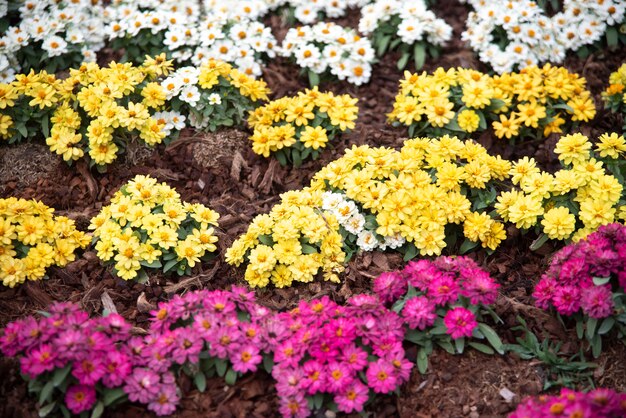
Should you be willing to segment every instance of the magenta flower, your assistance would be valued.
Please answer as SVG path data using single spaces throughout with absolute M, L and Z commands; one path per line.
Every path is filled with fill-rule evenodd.
M 373 289 L 375 293 L 379 295 L 383 303 L 393 303 L 406 292 L 407 287 L 407 283 L 406 281 L 400 272 L 386 272 L 379 275 L 373 282 Z
M 328 364 L 325 372 L 326 376 L 326 380 L 327 386 L 326 391 L 333 393 L 338 393 L 353 380 L 353 372 L 348 366 L 343 363 L 337 362 L 333 362 Z
M 605 285 L 606 286 L 593 286 L 586 289 L 582 290 L 581 305 L 584 312 L 590 317 L 599 319 L 609 317 L 613 312 L 613 296 L 609 286 Z
M 305 376 L 301 387 L 306 388 L 307 394 L 313 395 L 319 391 L 322 392 L 325 387 L 326 383 L 324 379 L 324 368 L 322 364 L 315 360 L 309 360 L 304 364 L 302 368 Z
M 260 364 L 262 360 L 262 357 L 259 353 L 259 349 L 253 345 L 250 344 L 243 346 L 239 349 L 237 354 L 230 358 L 233 364 L 232 369 L 238 372 L 245 373 L 249 371 L 256 371 L 258 364 Z
M 56 355 L 53 351 L 52 347 L 48 344 L 43 344 L 38 348 L 33 350 L 28 353 L 20 360 L 22 372 L 26 374 L 31 378 L 34 378 L 43 373 L 48 371 L 52 371 L 56 366 Z
M 204 346 L 204 342 L 199 335 L 190 328 L 180 328 L 175 330 L 174 329 L 175 340 L 171 354 L 173 361 L 178 364 L 183 364 L 187 362 L 195 364 L 199 362 L 199 355 Z
M 134 370 L 127 380 L 124 389 L 130 400 L 134 402 L 147 403 L 151 402 L 159 392 L 160 388 L 160 376 L 156 373 L 148 369 L 142 368 Z
M 409 328 L 423 330 L 433 325 L 437 316 L 436 312 L 436 307 L 426 296 L 419 296 L 407 300 L 402 311 L 402 316 L 409 327 Z
M 104 363 L 105 373 L 102 379 L 104 385 L 109 388 L 113 388 L 122 386 L 126 378 L 130 373 L 132 369 L 131 361 L 127 355 L 114 350 L 107 353 Z
M 365 403 L 369 398 L 369 388 L 358 380 L 354 380 L 351 384 L 346 387 L 342 393 L 335 395 L 334 400 L 337 405 L 338 410 L 346 413 L 361 412 Z
M 446 274 L 435 278 L 428 285 L 428 290 L 427 294 L 431 301 L 433 301 L 437 306 L 455 302 L 457 300 L 458 296 L 459 287 L 455 280 L 452 276 Z
M 543 309 L 547 309 L 551 305 L 554 294 L 557 287 L 557 283 L 554 279 L 547 277 L 543 277 L 536 286 L 533 293 L 533 296 L 536 300 L 536 305 Z
M 279 411 L 284 418 L 305 418 L 309 416 L 310 412 L 307 400 L 300 394 L 286 397 L 282 397 L 279 404 Z
M 369 365 L 366 374 L 368 385 L 375 393 L 388 393 L 394 390 L 398 384 L 398 380 L 393 365 L 382 359 L 379 360 Z
M 472 334 L 474 329 L 478 326 L 474 314 L 466 308 L 460 307 L 456 307 L 447 312 L 444 318 L 444 323 L 447 329 L 446 332 L 454 339 L 465 337 L 470 337 Z
M 486 271 L 478 268 L 474 268 L 470 269 L 465 269 L 461 270 L 461 274 L 465 277 L 461 294 L 470 299 L 470 302 L 475 305 L 481 304 L 488 305 L 495 303 L 498 295 L 498 288 L 500 287 L 490 276 Z
M 554 306 L 560 314 L 568 316 L 576 312 L 580 309 L 580 301 L 581 293 L 579 287 L 564 285 L 566 286 L 561 286 L 556 289 L 553 299 Z
M 342 351 L 342 361 L 353 371 L 357 372 L 363 370 L 367 366 L 368 362 L 368 353 L 353 343 Z
M 82 385 L 93 385 L 101 379 L 106 372 L 101 359 L 97 357 L 92 358 L 86 358 L 74 363 L 72 369 L 72 375 L 77 378 Z
M 155 396 L 154 400 L 148 403 L 148 409 L 155 412 L 159 416 L 169 415 L 175 411 L 180 398 L 177 393 L 177 387 L 173 384 L 161 384 L 158 391 Z
M 79 414 L 82 412 L 90 410 L 94 405 L 96 401 L 96 394 L 94 386 L 77 385 L 69 388 L 66 393 L 65 400 L 67 407 L 72 413 Z

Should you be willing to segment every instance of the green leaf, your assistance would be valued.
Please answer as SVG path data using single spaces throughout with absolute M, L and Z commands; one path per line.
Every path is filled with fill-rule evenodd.
M 413 57 L 416 69 L 417 70 L 421 69 L 424 65 L 426 57 L 426 49 L 424 43 L 420 42 L 419 42 L 414 45 Z
M 602 286 L 608 283 L 610 283 L 609 282 L 611 278 L 609 277 L 602 278 L 598 277 L 594 277 L 593 279 L 593 283 L 597 286 Z
M 90 418 L 100 418 L 104 411 L 104 406 L 102 402 L 98 402 L 93 410 Z
M 177 259 L 173 259 L 171 260 L 170 260 L 164 265 L 163 272 L 166 273 L 171 270 L 178 264 L 178 260 Z
M 424 348 L 420 348 L 418 352 L 417 359 L 417 363 L 418 369 L 421 374 L 425 374 L 428 368 L 428 356 L 425 349 Z
M 542 247 L 549 239 L 549 238 L 545 233 L 541 233 L 538 238 L 533 241 L 530 246 L 530 251 L 535 251 Z
M 489 326 L 483 323 L 479 323 L 478 326 L 480 330 L 485 336 L 493 348 L 500 354 L 504 354 L 503 344 L 500 338 L 495 331 Z
M 398 61 L 397 63 L 397 67 L 399 70 L 403 70 L 406 66 L 410 57 L 410 53 L 408 52 L 404 52 L 401 57 Z
M 50 136 L 49 124 L 49 120 L 47 116 L 47 115 L 42 118 L 42 131 L 44 135 L 46 138 Z
M 380 41 L 377 46 L 377 54 L 379 57 L 384 55 L 384 54 L 387 50 L 388 47 L 391 40 L 391 36 L 389 35 L 385 35 L 381 37 Z
M 157 259 L 150 263 L 149 263 L 145 261 L 141 261 L 140 264 L 145 267 L 150 268 L 160 268 L 162 267 L 162 263 Z
M 276 158 L 282 166 L 286 166 L 287 164 L 287 160 L 286 155 L 285 155 L 283 150 L 279 150 L 274 154 Z
M 39 400 L 39 404 L 43 404 L 50 400 L 53 391 L 55 387 L 53 381 L 50 381 L 45 384 L 40 393 Z
M 314 254 L 318 252 L 316 247 L 313 246 L 308 244 L 301 244 L 302 250 L 302 254 L 308 255 L 309 254 Z
M 271 354 L 265 354 L 263 358 L 263 366 L 265 370 L 267 373 L 271 373 L 272 369 L 273 369 L 274 363 L 273 355 Z
M 584 325 L 582 320 L 578 320 L 576 324 L 576 329 L 577 337 L 580 339 L 582 339 L 584 335 Z
M 69 374 L 71 370 L 71 364 L 69 364 L 63 368 L 59 369 L 56 369 L 52 377 L 52 382 L 54 386 L 55 387 L 56 387 L 60 386 L 67 377 Z
M 227 362 L 223 359 L 215 359 L 215 366 L 218 376 L 222 377 L 225 375 L 227 368 Z
M 265 245 L 269 246 L 273 246 L 274 244 L 274 242 L 271 236 L 269 235 L 259 235 L 258 238 L 259 242 L 260 242 Z
M 454 345 L 458 353 L 461 354 L 463 353 L 465 345 L 465 338 L 463 337 L 459 338 L 454 340 Z
M 236 383 L 237 377 L 237 372 L 232 369 L 229 369 L 224 378 L 227 385 L 232 386 Z
M 204 392 L 206 389 L 206 377 L 202 371 L 200 371 L 194 375 L 194 383 L 196 387 L 200 392 Z
M 313 410 L 319 410 L 322 408 L 324 400 L 324 393 L 316 393 L 313 397 L 312 402 Z
M 597 332 L 599 335 L 603 335 L 609 332 L 613 327 L 615 323 L 615 319 L 611 317 L 608 317 L 604 319 Z
M 292 148 L 291 153 L 293 163 L 294 167 L 298 168 L 299 167 L 302 165 L 302 158 L 300 152 L 300 151 L 295 148 Z
M 592 354 L 594 358 L 596 358 L 600 356 L 602 349 L 602 340 L 601 336 L 597 335 L 595 335 L 593 339 L 590 341 L 592 350 Z
M 612 49 L 618 46 L 618 31 L 616 27 L 612 26 L 607 28 L 606 33 L 607 45 Z
M 54 410 L 56 406 L 56 402 L 51 402 L 53 403 L 48 404 L 45 406 L 40 408 L 38 412 L 38 417 L 43 418 L 47 416 Z
M 28 136 L 28 131 L 25 125 L 23 124 L 18 124 L 17 123 L 16 128 L 21 135 L 25 138 L 29 137 Z
M 485 354 L 492 355 L 496 352 L 490 347 L 484 344 L 476 342 L 468 342 L 468 345 L 477 350 Z
M 586 328 L 586 332 L 587 338 L 591 340 L 594 336 L 598 322 L 599 321 L 595 318 L 589 318 L 587 321 Z
M 310 70 L 308 72 L 308 78 L 310 86 L 313 87 L 319 85 L 320 81 L 320 75 Z
M 464 254 L 470 251 L 479 245 L 479 243 L 478 242 L 474 242 L 468 239 L 465 239 L 460 248 L 459 251 L 460 254 Z
M 124 397 L 126 394 L 122 388 L 117 388 L 113 389 L 106 389 L 105 392 L 103 399 L 104 406 L 108 406 L 120 399 Z
M 408 261 L 416 257 L 418 253 L 418 250 L 416 246 L 412 243 L 406 243 L 406 248 L 403 259 L 404 261 Z

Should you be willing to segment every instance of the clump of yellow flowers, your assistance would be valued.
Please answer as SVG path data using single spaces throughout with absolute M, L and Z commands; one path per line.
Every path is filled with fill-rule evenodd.
M 514 163 L 510 172 L 512 181 L 516 188 L 499 194 L 495 207 L 498 214 L 507 222 L 514 223 L 520 230 L 535 227 L 544 233 L 535 243 L 538 247 L 548 239 L 569 240 L 578 241 L 596 230 L 599 226 L 626 219 L 626 201 L 624 195 L 624 177 L 626 166 L 623 158 L 626 153 L 626 142 L 623 136 L 613 133 L 601 135 L 594 147 L 586 136 L 578 133 L 562 136 L 555 147 L 555 152 L 564 167 L 552 174 L 538 168 L 534 159 L 526 157 Z
M 183 203 L 175 189 L 148 176 L 138 175 L 115 193 L 111 200 L 111 204 L 103 208 L 101 212 L 91 220 L 97 256 L 107 264 L 113 265 L 114 273 L 119 277 L 125 280 L 137 279 L 141 281 L 147 280 L 146 269 L 162 269 L 164 273 L 176 272 L 180 275 L 188 273 L 196 264 L 209 259 L 215 251 L 217 239 L 213 231 L 219 217 L 216 212 L 200 204 Z
M 48 207 L 40 201 L 12 198 L 0 199 L 0 279 L 4 286 L 13 287 L 27 280 L 39 280 L 45 276 L 47 268 L 53 265 L 63 267 L 75 259 L 75 251 L 80 248 L 84 248 L 90 243 L 90 237 L 75 228 L 74 221 L 62 216 L 53 216 L 54 209 Z
M 626 132 L 626 64 L 623 64 L 618 70 L 610 75 L 609 80 L 609 86 L 602 94 L 603 99 L 607 108 L 615 113 L 621 113 L 624 117 L 624 126 L 623 128 Z
M 345 254 L 342 249 L 343 239 L 339 232 L 339 223 L 333 215 L 322 210 L 322 192 L 306 188 L 300 191 L 290 191 L 281 195 L 281 202 L 272 208 L 271 213 L 256 216 L 245 234 L 238 238 L 226 252 L 226 261 L 233 265 L 247 264 L 245 279 L 251 287 L 265 287 L 270 283 L 279 288 L 290 286 L 294 282 L 311 282 L 321 269 L 325 280 L 339 282 L 338 274 L 344 270 Z
M 211 59 L 205 62 L 199 67 L 183 67 L 179 68 L 160 83 L 166 94 L 168 111 L 158 113 L 155 117 L 165 120 L 168 134 L 172 129 L 180 130 L 187 124 L 199 130 L 205 130 L 214 131 L 220 127 L 241 125 L 250 110 L 254 109 L 259 101 L 267 101 L 270 90 L 264 80 L 257 80 L 234 68 L 226 62 Z M 184 123 L 186 118 L 188 123 Z
M 273 101 L 251 113 L 248 122 L 254 131 L 251 137 L 253 152 L 268 158 L 272 152 L 281 164 L 285 165 L 289 162 L 298 168 L 306 158 L 317 159 L 322 149 L 340 133 L 354 128 L 358 113 L 357 100 L 349 95 L 335 95 L 331 92 L 320 92 L 317 87 L 299 93 L 293 97 L 284 97 Z
M 17 75 L 14 81 L 9 84 L 0 84 L 0 107 L 3 111 L 0 117 L 0 137 L 12 142 L 35 136 L 43 131 L 49 148 L 70 163 L 88 154 L 92 163 L 101 168 L 115 160 L 120 150 L 130 138 L 138 137 L 147 144 L 152 146 L 163 141 L 166 135 L 161 124 L 151 116 L 151 112 L 165 104 L 166 93 L 156 81 L 157 77 L 168 73 L 172 65 L 163 54 L 154 58 L 147 58 L 143 65 L 136 67 L 129 63 L 110 63 L 108 67 L 100 67 L 95 63 L 83 63 L 79 69 L 71 69 L 68 78 L 61 80 L 45 72 Z
M 541 68 L 534 66 L 527 67 L 518 72 L 492 76 L 474 70 L 461 68 L 446 70 L 440 67 L 433 73 L 412 74 L 406 71 L 395 100 L 393 111 L 387 115 L 391 124 L 408 126 L 410 136 L 424 135 L 439 136 L 443 134 L 452 134 L 463 138 L 485 131 L 491 126 L 496 137 L 510 139 L 521 137 L 544 137 L 554 133 L 561 133 L 582 121 L 588 121 L 595 116 L 596 110 L 591 94 L 585 87 L 587 81 L 582 77 L 568 72 L 565 68 L 548 65 Z

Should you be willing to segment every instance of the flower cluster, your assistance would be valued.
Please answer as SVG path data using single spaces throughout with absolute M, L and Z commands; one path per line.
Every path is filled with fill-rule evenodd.
M 402 54 L 398 62 L 398 69 L 404 69 L 412 56 L 416 69 L 422 68 L 427 55 L 437 58 L 441 49 L 452 37 L 452 27 L 429 10 L 424 0 L 378 0 L 362 8 L 362 15 L 358 27 L 360 32 L 371 37 L 373 46 L 380 57 L 388 51 L 398 49 Z
M 273 0 L 269 1 L 265 1 L 273 3 L 272 8 L 286 7 L 289 15 L 288 21 L 294 18 L 298 21 L 305 24 L 312 24 L 319 20 L 340 18 L 344 16 L 349 8 L 360 8 L 368 4 L 370 0 L 318 0 L 314 1 L 302 0 Z
M 577 241 L 601 226 L 626 217 L 623 177 L 624 163 L 622 158 L 626 150 L 626 142 L 623 136 L 615 134 L 602 134 L 592 153 L 592 143 L 583 134 L 569 134 L 561 137 L 557 143 L 554 151 L 565 167 L 551 174 L 538 168 L 534 159 L 525 157 L 514 163 L 510 173 L 512 182 L 517 188 L 500 193 L 495 208 L 504 221 L 514 223 L 518 228 L 527 229 L 534 227 L 541 228 L 545 239 L 572 240 Z
M 251 113 L 248 122 L 250 126 L 254 131 L 251 137 L 253 152 L 268 158 L 272 152 L 283 166 L 289 161 L 297 167 L 301 165 L 302 161 L 310 157 L 316 159 L 323 148 L 339 134 L 354 128 L 358 112 L 357 100 L 349 95 L 341 95 L 335 96 L 332 92 L 322 93 L 316 87 L 311 90 L 306 90 L 293 97 L 285 97 L 273 101 Z
M 187 273 L 198 263 L 209 258 L 216 249 L 215 243 L 217 239 L 213 227 L 217 225 L 218 213 L 200 204 L 181 203 L 179 194 L 165 183 L 158 184 L 156 180 L 148 176 L 138 175 L 121 188 L 111 199 L 111 204 L 104 207 L 98 215 L 92 219 L 90 229 L 94 230 L 95 249 L 99 258 L 103 261 L 114 265 L 114 271 L 116 275 L 126 280 L 136 279 L 147 280 L 146 269 L 162 268 L 164 273 L 175 271 L 180 275 Z
M 125 400 L 125 393 L 118 390 L 133 374 L 135 356 L 129 346 L 131 326 L 123 318 L 116 314 L 110 314 L 105 317 L 90 319 L 87 313 L 79 309 L 77 305 L 66 303 L 56 303 L 49 308 L 49 312 L 44 317 L 37 319 L 31 316 L 8 324 L 0 337 L 0 352 L 9 357 L 19 356 L 22 374 L 30 381 L 29 388 L 39 394 L 40 416 L 46 416 L 56 410 L 59 415 L 63 410 L 68 417 L 68 411 L 77 415 L 97 407 L 112 406 Z M 158 391 L 157 382 L 150 381 L 150 390 Z
M 358 36 L 354 30 L 331 23 L 321 22 L 312 26 L 303 26 L 289 29 L 280 49 L 280 54 L 293 59 L 298 66 L 308 73 L 310 85 L 318 85 L 320 76 L 330 75 L 357 85 L 365 84 L 370 80 L 372 65 L 375 57 L 375 53 L 369 40 Z
M 576 51 L 586 53 L 586 46 L 599 42 L 606 35 L 607 44 L 613 48 L 626 39 L 619 26 L 624 21 L 626 14 L 626 6 L 623 2 L 615 0 L 599 1 L 565 0 L 563 4 L 563 10 L 550 17 L 532 0 L 489 1 L 479 0 L 469 0 L 474 9 L 468 16 L 467 29 L 462 36 L 479 55 L 481 61 L 490 64 L 496 72 L 501 73 L 512 71 L 517 67 L 524 67 L 544 62 L 562 63 L 568 51 Z
M 35 136 L 43 132 L 51 150 L 70 163 L 81 158 L 87 153 L 93 163 L 102 169 L 116 159 L 121 148 L 131 139 L 137 136 L 147 144 L 152 146 L 163 141 L 166 135 L 163 126 L 149 113 L 165 103 L 165 92 L 155 80 L 157 76 L 167 73 L 171 63 L 160 56 L 154 59 L 148 58 L 140 68 L 127 64 L 112 63 L 102 68 L 94 63 L 83 64 L 77 69 L 71 69 L 68 79 L 60 80 L 45 72 L 21 74 L 10 84 L 0 84 L 0 108 L 5 109 L 0 119 L 0 137 L 12 142 Z
M 384 273 L 374 280 L 373 288 L 382 301 L 393 306 L 393 310 L 399 313 L 408 329 L 405 339 L 420 346 L 418 357 L 418 366 L 422 374 L 427 368 L 427 358 L 432 352 L 434 345 L 438 345 L 452 354 L 463 352 L 466 338 L 486 339 L 497 352 L 503 353 L 503 344 L 493 329 L 482 322 L 486 313 L 495 316 L 489 307 L 496 301 L 499 285 L 471 259 L 466 257 L 439 257 L 434 260 L 410 261 L 403 270 Z M 482 352 L 493 354 L 494 350 L 487 345 L 471 340 L 468 345 Z
M 290 191 L 281 195 L 281 202 L 272 208 L 269 214 L 258 215 L 252 222 L 245 234 L 238 238 L 226 252 L 226 260 L 229 264 L 238 265 L 245 262 L 247 266 L 244 278 L 251 287 L 265 287 L 271 282 L 278 288 L 291 286 L 292 282 L 311 282 L 321 269 L 325 280 L 339 282 L 337 274 L 344 270 L 345 254 L 342 249 L 343 243 L 337 219 L 333 216 L 320 210 L 322 193 L 304 189 L 300 191 Z
M 347 413 L 362 411 L 365 403 L 375 394 L 391 393 L 409 378 L 412 364 L 406 360 L 402 344 L 404 332 L 400 318 L 393 312 L 386 309 L 375 296 L 357 295 L 350 299 L 347 306 L 340 306 L 326 297 L 308 302 L 301 302 L 293 311 L 275 315 L 270 338 L 274 355 L 274 367 L 271 373 L 276 380 L 276 387 L 280 400 L 279 409 L 284 417 L 305 417 L 310 415 L 312 409 L 319 409 L 326 403 L 335 402 L 337 410 Z
M 439 139 L 418 138 L 406 141 L 400 152 L 389 148 L 353 147 L 341 158 L 329 164 L 314 176 L 311 186 L 314 190 L 330 191 L 343 194 L 375 217 L 367 219 L 380 242 L 392 236 L 395 242 L 408 241 L 401 250 L 407 259 L 414 257 L 418 252 L 422 255 L 439 255 L 446 244 L 446 236 L 455 235 L 457 229 L 461 229 L 469 242 L 462 247 L 481 245 L 486 248 L 495 249 L 506 236 L 503 225 L 482 211 L 491 204 L 496 195 L 494 181 L 507 179 L 511 163 L 501 158 L 490 156 L 483 147 L 473 142 L 464 142 L 455 137 L 444 136 Z
M 241 374 L 257 371 L 261 365 L 274 376 L 280 400 L 280 412 L 285 417 L 304 417 L 325 405 L 346 412 L 362 411 L 365 404 L 378 393 L 391 393 L 408 379 L 412 366 L 406 359 L 402 345 L 404 331 L 400 317 L 384 307 L 375 296 L 355 295 L 345 308 L 325 298 L 300 303 L 296 309 L 283 313 L 274 312 L 256 303 L 254 293 L 235 286 L 229 291 L 194 291 L 161 303 L 151 314 L 151 326 L 144 337 L 131 337 L 129 324 L 117 314 L 92 319 L 74 304 L 56 303 L 40 320 L 30 317 L 10 323 L 0 335 L 0 352 L 7 356 L 20 358 L 22 372 L 32 391 L 39 393 L 41 417 L 56 411 L 78 414 L 91 410 L 102 412 L 105 408 L 127 401 L 143 403 L 159 416 L 173 413 L 182 396 L 175 380 L 183 373 L 189 376 L 201 392 L 206 389 L 206 379 L 217 374 L 231 386 Z
M 388 116 L 392 124 L 407 125 L 411 136 L 419 134 L 436 135 L 448 133 L 465 137 L 475 133 L 485 131 L 491 125 L 496 137 L 509 139 L 530 136 L 539 138 L 570 129 L 582 121 L 588 121 L 594 117 L 596 112 L 591 93 L 585 89 L 586 80 L 576 74 L 569 73 L 565 68 L 547 65 L 542 68 L 528 67 L 517 73 L 509 73 L 492 77 L 474 70 L 460 69 L 438 69 L 431 75 L 405 73 L 405 78 L 400 81 L 400 89 L 395 100 L 393 110 Z
M 530 397 L 521 402 L 517 407 L 515 411 L 508 415 L 508 418 L 542 417 L 565 416 L 575 416 L 601 418 L 616 418 L 623 417 L 626 413 L 626 393 L 617 393 L 613 390 L 601 388 L 593 390 L 587 393 L 579 392 L 564 388 L 559 395 L 542 395 L 535 397 Z
M 102 16 L 104 8 L 99 0 L 77 0 L 73 1 L 63 0 L 27 0 L 12 3 L 9 7 L 5 1 L 4 9 L 1 15 L 4 24 L 0 29 L 0 82 L 10 82 L 19 71 L 28 73 L 31 69 L 37 71 L 44 69 L 52 73 L 86 61 L 95 61 L 96 53 L 104 46 L 105 30 Z M 18 24 L 9 26 L 11 21 Z
M 89 243 L 89 237 L 75 228 L 74 221 L 62 216 L 53 216 L 54 210 L 37 201 L 13 198 L 0 199 L 0 279 L 4 286 L 13 287 L 27 280 L 39 280 L 45 276 L 47 268 L 53 265 L 63 267 L 75 259 L 75 251 L 80 248 L 85 248 Z
M 267 9 L 263 1 L 255 0 L 236 2 L 232 5 L 207 1 L 201 8 L 198 1 L 189 1 L 168 0 L 164 1 L 121 2 L 110 8 L 109 32 L 112 39 L 112 47 L 116 49 L 124 48 L 126 52 L 125 59 L 134 61 L 141 60 L 143 56 L 163 52 L 180 64 L 192 64 L 198 67 L 208 59 L 218 59 L 232 64 L 241 71 L 251 76 L 261 76 L 261 64 L 265 59 L 275 57 L 276 41 L 270 30 L 257 20 Z
M 610 84 L 602 94 L 602 96 L 606 106 L 610 111 L 624 115 L 624 125 L 623 130 L 626 130 L 626 64 L 623 64 L 619 69 L 610 75 L 609 82 Z
M 626 226 L 619 224 L 611 224 L 602 227 L 580 242 L 565 247 L 554 255 L 549 268 L 535 287 L 533 294 L 539 307 L 546 309 L 554 307 L 559 314 L 565 316 L 572 316 L 578 321 L 577 328 L 579 338 L 583 338 L 583 330 L 594 351 L 594 355 L 599 355 L 601 348 L 601 336 L 616 328 L 622 339 L 626 334 L 626 323 L 623 313 L 626 308 L 626 274 L 623 269 L 626 258 Z
M 160 83 L 161 88 L 165 93 L 171 111 L 157 113 L 153 117 L 165 120 L 165 130 L 167 134 L 173 129 L 179 130 L 183 128 L 187 118 L 190 125 L 197 129 L 214 131 L 220 127 L 240 125 L 250 110 L 254 109 L 255 103 L 261 100 L 267 100 L 268 88 L 264 81 L 254 79 L 234 68 L 229 64 L 222 61 L 208 60 L 199 67 L 182 67 L 178 69 Z

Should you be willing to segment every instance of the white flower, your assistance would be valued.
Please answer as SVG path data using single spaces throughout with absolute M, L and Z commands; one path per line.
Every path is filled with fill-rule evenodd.
M 62 55 L 68 51 L 67 46 L 67 42 L 62 38 L 58 36 L 51 36 L 44 40 L 42 47 L 47 53 L 49 57 L 53 57 Z
M 188 85 L 182 89 L 179 95 L 179 98 L 193 107 L 195 107 L 198 102 L 200 98 L 200 94 L 198 88 L 194 85 Z
M 330 211 L 335 211 L 340 204 L 344 201 L 343 195 L 338 193 L 328 192 L 324 192 L 322 196 L 322 209 Z
M 208 103 L 211 105 L 220 105 L 222 102 L 221 96 L 220 95 L 216 93 L 213 93 L 209 95 L 208 99 Z
M 358 213 L 357 207 L 353 201 L 342 201 L 333 212 L 339 222 L 343 224 L 354 215 Z
M 367 230 L 363 230 L 358 236 L 357 241 L 357 246 L 364 251 L 368 252 L 376 249 L 379 244 L 375 234 L 372 232 Z
M 351 234 L 357 235 L 363 230 L 365 223 L 365 219 L 363 215 L 359 213 L 354 214 L 348 219 L 343 223 L 344 228 Z

